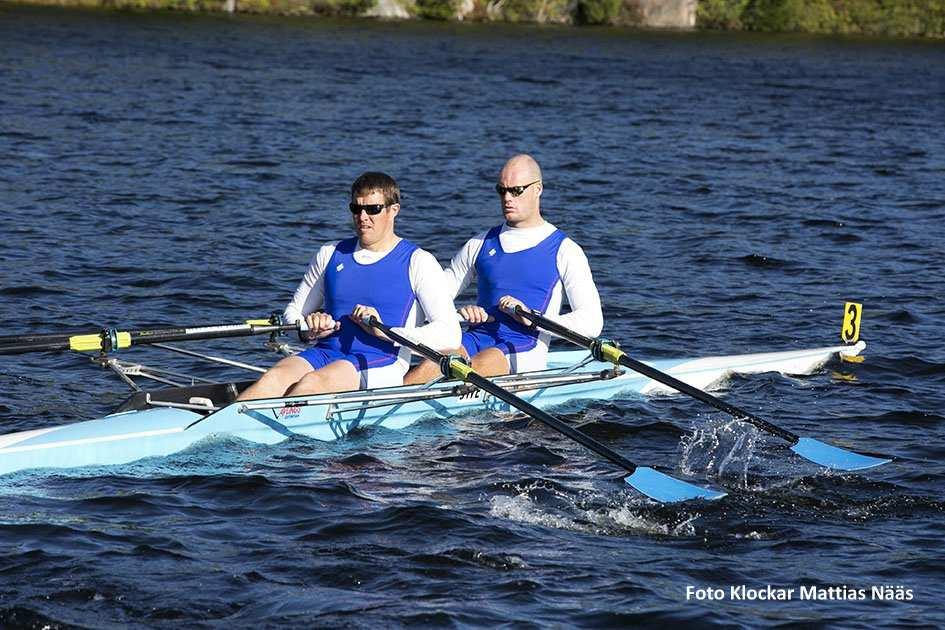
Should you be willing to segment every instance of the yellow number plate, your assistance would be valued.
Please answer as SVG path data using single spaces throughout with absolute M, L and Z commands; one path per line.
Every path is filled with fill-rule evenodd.
M 860 324 L 862 312 L 862 304 L 853 302 L 846 302 L 844 306 L 844 315 L 841 333 L 841 339 L 846 343 L 857 343 L 860 333 Z

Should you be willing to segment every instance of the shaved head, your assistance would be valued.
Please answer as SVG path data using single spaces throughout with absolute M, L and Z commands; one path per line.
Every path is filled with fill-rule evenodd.
M 528 182 L 542 179 L 541 170 L 536 160 L 529 155 L 525 154 L 518 154 L 509 159 L 504 166 L 500 175 L 500 180 L 511 179 L 516 179 L 520 178 Z

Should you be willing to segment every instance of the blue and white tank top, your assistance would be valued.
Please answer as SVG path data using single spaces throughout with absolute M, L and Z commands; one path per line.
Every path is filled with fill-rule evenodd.
M 418 247 L 404 238 L 383 258 L 371 264 L 360 264 L 353 257 L 358 245 L 357 237 L 338 242 L 325 271 L 325 311 L 342 324 L 339 331 L 321 340 L 318 345 L 335 349 L 345 354 L 366 354 L 368 367 L 379 367 L 394 364 L 399 351 L 391 342 L 383 340 L 365 331 L 348 316 L 356 305 L 361 304 L 376 308 L 383 322 L 392 327 L 403 327 L 416 300 L 409 276 L 411 257 Z

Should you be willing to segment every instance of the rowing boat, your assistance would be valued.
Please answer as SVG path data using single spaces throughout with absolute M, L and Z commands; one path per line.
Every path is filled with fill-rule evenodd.
M 9 434 L 0 436 L 0 474 L 43 468 L 70 468 L 122 464 L 176 453 L 215 436 L 232 436 L 257 443 L 272 444 L 297 436 L 321 440 L 336 440 L 359 428 L 378 426 L 399 430 L 426 418 L 445 418 L 476 411 L 509 412 L 510 404 L 459 381 L 440 380 L 424 385 L 395 387 L 337 394 L 267 399 L 247 402 L 235 401 L 236 394 L 249 383 L 207 383 L 136 392 L 113 413 L 97 419 Z M 542 410 L 574 400 L 605 400 L 630 393 L 651 394 L 673 392 L 663 384 L 634 371 L 623 371 L 610 362 L 596 360 L 584 350 L 551 352 L 547 370 L 495 378 L 491 381 Z M 649 366 L 695 388 L 706 391 L 734 374 L 777 372 L 788 374 L 809 374 L 835 356 L 852 357 L 864 351 L 864 341 L 855 344 L 767 353 L 644 362 Z M 140 366 L 131 369 L 112 358 L 97 360 L 116 371 L 130 384 L 129 374 L 148 375 Z M 121 339 L 120 335 L 102 333 L 101 338 Z

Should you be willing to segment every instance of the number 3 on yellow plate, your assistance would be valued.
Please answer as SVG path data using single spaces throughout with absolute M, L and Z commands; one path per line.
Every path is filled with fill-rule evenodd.
M 862 311 L 862 304 L 853 302 L 846 302 L 844 306 L 844 314 L 841 332 L 841 339 L 846 343 L 856 343 L 859 338 L 860 330 L 860 323 Z

